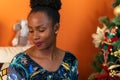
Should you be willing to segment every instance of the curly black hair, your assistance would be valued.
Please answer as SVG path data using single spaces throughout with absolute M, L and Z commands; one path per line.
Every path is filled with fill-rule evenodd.
M 41 12 L 41 11 L 46 13 L 48 16 L 48 17 L 52 19 L 54 24 L 57 23 L 61 22 L 60 21 L 60 16 L 59 11 L 61 8 L 61 4 L 62 6 L 61 1 L 62 0 L 30 0 L 30 4 L 31 10 L 29 15 L 34 12 Z
M 54 9 L 57 10 L 61 9 L 61 1 L 59 0 L 30 0 L 30 6 L 32 9 L 39 6 L 40 7 L 49 7 Z

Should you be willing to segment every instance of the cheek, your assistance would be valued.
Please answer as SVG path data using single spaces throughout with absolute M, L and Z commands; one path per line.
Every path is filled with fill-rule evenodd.
M 50 42 L 54 41 L 56 38 L 54 33 L 51 29 L 51 31 L 45 32 L 47 33 L 43 36 L 45 40 L 49 41 Z
M 30 35 L 28 35 L 28 38 L 30 42 L 30 44 L 33 44 L 33 37 Z
M 48 33 L 44 35 L 43 36 L 44 39 L 49 40 L 54 40 L 55 36 L 54 38 L 53 32 L 49 32 L 51 33 Z
M 30 34 L 29 32 L 28 37 L 29 35 L 29 40 L 32 40 L 33 38 L 33 34 Z

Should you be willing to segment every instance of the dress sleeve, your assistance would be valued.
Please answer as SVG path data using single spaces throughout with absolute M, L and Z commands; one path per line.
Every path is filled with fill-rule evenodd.
M 25 72 L 21 67 L 13 65 L 14 66 L 9 66 L 8 70 L 7 79 L 8 80 L 26 80 L 26 76 Z
M 73 65 L 71 71 L 72 76 L 72 80 L 78 80 L 78 60 L 74 60 L 73 63 Z

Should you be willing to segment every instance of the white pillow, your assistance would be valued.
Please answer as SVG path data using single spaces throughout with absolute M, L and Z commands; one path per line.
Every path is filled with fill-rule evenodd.
M 29 46 L 25 46 L 27 47 L 0 47 L 0 63 L 10 63 L 14 56 L 19 53 L 24 51 L 29 48 L 31 47 Z

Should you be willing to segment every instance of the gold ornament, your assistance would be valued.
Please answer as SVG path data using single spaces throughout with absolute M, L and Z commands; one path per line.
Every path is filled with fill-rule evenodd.
M 109 50 L 112 51 L 112 48 Z
M 120 16 L 120 5 L 114 8 L 114 15 L 116 16 Z

